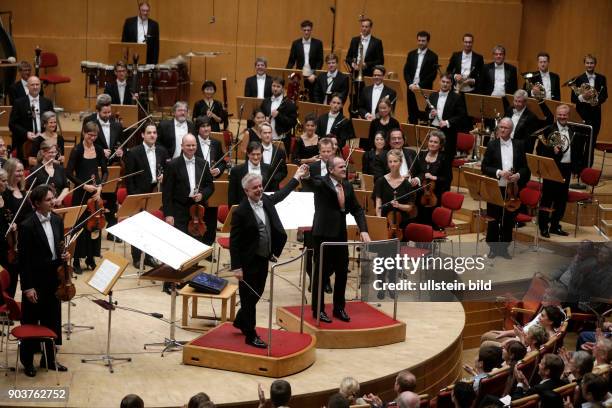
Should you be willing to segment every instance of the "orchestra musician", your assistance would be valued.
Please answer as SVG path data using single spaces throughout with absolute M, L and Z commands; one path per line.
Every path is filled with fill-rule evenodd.
M 362 58 L 359 52 L 359 44 L 363 44 L 363 49 L 364 55 L 363 59 L 362 74 L 365 76 L 372 76 L 373 68 L 377 65 L 384 65 L 384 53 L 382 40 L 371 35 L 373 25 L 373 21 L 369 18 L 362 18 L 360 21 L 360 36 L 353 37 L 350 42 L 349 48 L 345 60 L 346 64 L 351 67 L 353 71 L 359 70 L 358 63 Z
M 346 163 L 341 157 L 333 157 L 327 161 L 327 175 L 321 178 L 311 177 L 301 182 L 306 185 L 314 192 L 315 213 L 313 218 L 312 235 L 313 239 L 315 267 L 312 282 L 312 309 L 313 317 L 325 323 L 332 323 L 325 311 L 324 295 L 319 296 L 318 289 L 320 274 L 320 269 L 325 280 L 335 272 L 335 278 L 333 294 L 333 317 L 345 322 L 351 321 L 345 309 L 345 296 L 348 268 L 348 246 L 328 246 L 324 248 L 323 259 L 323 265 L 319 265 L 319 255 L 321 243 L 326 242 L 347 242 L 346 213 L 353 214 L 359 228 L 361 240 L 366 243 L 370 241 L 364 211 L 357 199 L 352 186 L 347 180 Z M 320 312 L 317 316 L 317 307 L 320 307 Z
M 591 149 L 591 162 L 588 166 L 592 166 L 593 157 L 594 157 L 593 151 L 601 127 L 602 115 L 602 104 L 606 102 L 608 95 L 606 77 L 600 73 L 596 73 L 595 70 L 597 63 L 597 58 L 591 54 L 587 54 L 583 60 L 585 68 L 585 72 L 576 78 L 574 85 L 579 88 L 584 84 L 589 84 L 592 89 L 598 93 L 597 103 L 593 105 L 585 101 L 585 95 L 577 96 L 573 91 L 571 97 L 571 102 L 576 104 L 576 110 L 585 123 L 593 127 L 593 137 Z
M 478 89 L 479 79 L 484 63 L 483 56 L 473 51 L 474 36 L 470 33 L 463 34 L 463 47 L 462 51 L 458 51 L 453 53 L 449 61 L 446 71 L 451 74 L 454 83 L 462 81 L 464 85 L 461 88 L 461 92 L 473 92 Z
M 128 83 L 127 79 L 127 69 L 126 65 L 123 61 L 119 61 L 115 64 L 114 69 L 116 79 L 115 81 L 107 82 L 104 89 L 104 94 L 108 94 L 111 98 L 112 104 L 123 105 L 135 105 L 138 98 L 137 88 L 136 90 L 132 89 L 131 84 Z
M 172 111 L 173 115 L 173 119 L 159 121 L 158 130 L 158 139 L 157 144 L 163 146 L 171 157 L 172 159 L 179 157 L 182 151 L 182 140 L 185 135 L 194 133 L 193 124 L 187 120 L 188 110 L 188 103 L 181 101 L 177 101 L 173 106 Z
M 384 169 L 379 169 L 378 166 L 384 160 L 383 155 L 387 153 L 386 146 L 386 133 L 383 131 L 379 131 L 375 134 L 373 146 L 370 150 L 366 151 L 362 157 L 362 170 L 364 174 L 373 175 L 375 181 L 383 175 L 384 175 Z
M 437 200 L 437 204 L 433 206 L 424 206 L 420 199 L 425 193 L 425 191 L 419 193 L 417 202 L 418 210 L 418 216 L 421 223 L 430 225 L 434 225 L 432 221 L 432 215 L 434 208 L 441 205 L 441 198 L 443 193 L 450 190 L 452 179 L 452 157 L 446 152 L 447 140 L 445 134 L 440 130 L 433 130 L 428 134 L 427 149 L 420 152 L 417 158 L 420 170 L 419 179 L 425 184 L 433 182 L 435 185 L 432 190 Z
M 530 92 L 530 96 L 533 97 L 535 92 L 539 92 L 543 86 L 545 93 L 544 98 L 560 101 L 560 80 L 559 75 L 553 72 L 549 71 L 549 67 L 550 55 L 546 52 L 539 52 L 537 56 L 538 64 L 538 71 L 533 73 L 533 77 L 528 80 L 532 85 Z M 528 84 L 526 80 L 522 88 L 528 91 Z
M 327 137 L 333 134 L 337 141 L 337 148 L 342 149 L 348 140 L 354 137 L 354 130 L 350 118 L 345 117 L 343 113 L 343 102 L 341 96 L 337 94 L 332 94 L 329 101 L 330 107 L 329 112 L 322 115 L 317 119 L 316 128 L 316 132 L 319 138 Z
M 374 138 L 377 132 L 382 132 L 386 135 L 391 131 L 389 130 L 400 128 L 400 122 L 392 116 L 392 105 L 390 100 L 386 98 L 381 98 L 378 102 L 377 113 L 378 111 L 377 117 L 372 120 L 369 125 L 369 134 L 368 139 L 361 142 L 362 147 L 367 150 L 373 146 L 374 146 Z
M 233 325 L 245 335 L 245 343 L 258 348 L 267 348 L 266 343 L 256 334 L 256 304 L 264 292 L 268 271 L 268 262 L 281 254 L 287 239 L 286 233 L 274 205 L 280 202 L 290 194 L 298 185 L 300 180 L 307 171 L 306 165 L 301 165 L 293 177 L 284 188 L 272 195 L 263 195 L 263 182 L 261 174 L 248 173 L 239 180 L 244 192 L 238 207 L 233 213 L 230 235 L 230 246 L 231 268 L 232 272 L 239 281 L 239 292 L 241 307 L 236 316 Z
M 518 89 L 513 96 L 513 107 L 509 107 L 506 109 L 505 116 L 511 118 L 513 125 L 511 136 L 512 139 L 517 140 L 522 140 L 525 148 L 525 153 L 532 153 L 535 143 L 535 139 L 532 135 L 540 126 L 541 122 L 534 113 L 531 112 L 527 106 L 527 101 L 528 95 L 526 91 L 522 89 Z
M 266 122 L 266 117 L 261 108 L 255 108 L 252 114 L 250 121 L 247 121 L 247 125 L 250 122 L 250 126 L 245 129 L 243 133 L 243 139 L 241 143 L 244 147 L 243 151 L 246 151 L 246 147 L 249 143 L 253 142 L 257 142 L 261 143 L 261 131 L 260 127 L 262 123 Z
M 255 68 L 256 74 L 245 79 L 244 96 L 246 97 L 250 97 L 262 99 L 269 98 L 272 94 L 272 78 L 266 74 L 267 66 L 267 59 L 263 57 L 257 57 L 255 63 Z
M 139 43 L 147 43 L 147 53 L 146 64 L 157 64 L 159 57 L 159 24 L 154 20 L 149 18 L 150 9 L 150 5 L 148 1 L 139 1 L 139 15 L 134 17 L 127 18 L 124 23 L 122 33 L 122 42 Z
M 33 75 L 32 70 L 32 66 L 29 62 L 24 60 L 19 63 L 18 71 L 20 78 L 14 83 L 9 86 L 7 90 L 7 94 L 9 98 L 9 102 L 11 106 L 14 105 L 15 100 L 24 97 L 28 95 L 28 88 L 27 81 L 29 77 Z M 41 88 L 40 95 L 45 94 Z
M 167 151 L 163 146 L 156 145 L 157 137 L 157 129 L 154 123 L 150 122 L 145 125 L 142 130 L 141 135 L 143 143 L 129 149 L 124 156 L 125 170 L 126 174 L 131 174 L 144 169 L 144 172 L 125 179 L 125 183 L 128 195 L 142 194 L 146 194 L 159 191 L 163 178 L 163 173 L 169 158 Z M 131 250 L 133 265 L 140 269 L 140 263 L 141 251 L 133 245 Z M 153 258 L 146 254 L 144 261 L 144 265 L 155 267 L 157 265 Z
M 343 104 L 345 103 L 349 93 L 349 77 L 338 70 L 338 59 L 337 55 L 332 53 L 327 55 L 325 59 L 327 66 L 327 72 L 318 75 L 313 88 L 313 102 L 321 104 L 329 104 L 332 94 L 337 94 L 341 96 Z
M 72 206 L 86 205 L 89 199 L 96 201 L 101 198 L 102 190 L 101 183 L 108 179 L 107 158 L 102 147 L 94 142 L 101 131 L 96 120 L 83 123 L 81 142 L 75 146 L 70 155 L 66 171 L 68 179 L 76 186 L 87 183 L 72 193 Z M 94 257 L 100 257 L 101 241 L 101 233 L 97 231 L 89 231 L 85 228 L 77 239 L 73 263 L 75 273 L 82 274 L 80 259 L 85 258 L 86 266 L 92 270 L 96 267 Z M 88 213 L 83 213 L 82 219 L 86 217 Z M 94 182 L 86 182 L 92 179 L 93 175 Z
M 496 45 L 493 49 L 493 62 L 484 65 L 480 77 L 480 94 L 494 96 L 504 96 L 507 94 L 512 94 L 518 89 L 517 76 L 517 71 L 516 67 L 505 62 L 506 52 L 505 48 L 500 45 Z
M 267 184 L 267 188 L 264 184 L 265 191 L 278 191 L 280 187 L 280 182 L 286 177 L 288 172 L 286 163 L 287 159 L 285 151 L 272 141 L 272 126 L 266 122 L 261 125 L 262 142 L 261 143 L 263 151 L 262 152 L 262 163 L 268 165 L 271 172 L 270 175 L 271 180 Z
M 405 142 L 404 134 L 400 128 L 397 128 L 390 131 L 387 136 L 387 144 L 390 149 L 398 149 L 403 153 L 403 157 L 400 168 L 400 174 L 407 179 L 413 187 L 421 186 L 421 181 L 418 175 L 422 173 L 419 163 L 416 156 L 416 152 L 404 146 Z M 389 172 L 389 171 L 385 155 L 377 156 L 379 159 L 376 168 L 383 171 L 378 175 L 381 176 Z M 377 178 L 376 173 L 374 178 Z
M 26 190 L 23 164 L 17 158 L 9 158 L 3 167 L 7 173 L 7 187 L 2 194 L 5 209 L 10 218 L 8 221 L 10 223 L 18 212 L 23 202 L 23 206 L 15 221 L 15 226 L 19 226 L 32 212 L 32 208 L 28 201 L 24 203 L 26 199 Z M 19 267 L 17 263 L 10 264 L 10 261 L 6 267 L 11 278 L 10 286 L 6 291 L 13 298 L 16 292 L 17 283 L 19 276 Z M 1 233 L 6 234 L 6 229 Z
M 27 81 L 28 95 L 17 99 L 14 101 L 9 120 L 9 126 L 12 136 L 12 142 L 13 148 L 17 150 L 17 157 L 24 160 L 29 152 L 24 152 L 23 147 L 26 140 L 32 141 L 38 136 L 41 131 L 41 115 L 45 112 L 54 110 L 52 101 L 40 94 L 41 86 L 41 82 L 39 78 L 35 76 L 30 76 Z
M 220 132 L 221 128 L 220 126 L 224 121 L 226 114 L 222 102 L 214 99 L 213 98 L 217 90 L 216 85 L 213 81 L 208 80 L 203 83 L 201 89 L 203 94 L 203 98 L 194 104 L 192 120 L 195 122 L 197 117 L 206 116 L 210 118 L 210 125 L 213 132 Z
M 309 92 L 310 99 L 312 99 L 312 90 L 315 79 L 316 79 L 315 70 L 321 70 L 323 63 L 324 49 L 322 41 L 312 37 L 313 22 L 309 20 L 303 20 L 300 25 L 302 33 L 302 37 L 292 42 L 291 48 L 286 68 L 291 69 L 294 67 L 303 71 L 304 81 L 304 86 Z
M 263 180 L 263 185 L 265 185 L 273 169 L 271 169 L 269 165 L 262 163 L 263 146 L 258 142 L 252 142 L 248 144 L 246 153 L 248 159 L 243 163 L 233 168 L 232 169 L 229 176 L 228 195 L 228 205 L 231 206 L 240 203 L 244 197 L 244 190 L 241 185 L 241 181 L 244 176 L 249 173 L 260 174 Z
M 446 73 L 440 77 L 440 90 L 431 94 L 429 97 L 430 102 L 434 109 L 426 108 L 433 125 L 443 131 L 446 138 L 445 149 L 446 156 L 451 160 L 455 157 L 458 131 L 463 130 L 466 126 L 467 114 L 464 99 L 461 95 L 452 91 L 452 78 L 450 74 Z
M 394 111 L 397 98 L 396 92 L 391 88 L 384 85 L 383 81 L 386 71 L 385 67 L 381 65 L 377 65 L 373 69 L 372 75 L 373 79 L 373 84 L 369 86 L 364 87 L 360 94 L 359 109 L 359 114 L 361 118 L 368 120 L 372 120 L 376 118 L 378 111 L 378 102 L 387 97 L 391 103 L 391 110 Z
M 260 107 L 267 119 L 273 131 L 272 135 L 274 141 L 282 140 L 285 146 L 285 151 L 290 151 L 291 141 L 291 135 L 293 130 L 297 123 L 297 108 L 294 102 L 290 99 L 285 97 L 284 92 L 284 79 L 280 77 L 276 77 L 272 79 L 272 95 L 264 99 Z
M 438 61 L 438 55 L 427 47 L 430 40 L 430 34 L 426 31 L 419 31 L 416 36 L 417 40 L 417 48 L 409 52 L 404 67 L 404 77 L 407 86 L 408 120 L 410 124 L 417 124 L 420 115 L 415 93 L 419 88 L 426 89 L 432 89 L 434 81 L 437 75 Z
M 543 133 L 547 136 L 555 131 L 559 132 L 561 138 L 565 139 L 568 148 L 565 152 L 558 146 L 551 146 L 545 145 L 540 141 L 536 147 L 537 155 L 554 158 L 562 176 L 565 181 L 559 182 L 548 180 L 543 180 L 541 204 L 540 208 L 547 209 L 553 209 L 552 214 L 544 210 L 539 210 L 538 222 L 541 236 L 549 238 L 551 234 L 563 236 L 570 235 L 560 227 L 560 220 L 564 217 L 568 196 L 569 186 L 572 172 L 578 168 L 581 162 L 580 157 L 583 153 L 580 148 L 581 144 L 580 137 L 576 137 L 576 132 L 568 124 L 570 109 L 568 105 L 560 105 L 556 108 L 554 121 Z
M 66 252 L 61 253 L 60 249 L 63 242 L 64 226 L 63 220 L 51 211 L 54 199 L 54 195 L 51 187 L 47 185 L 40 185 L 33 188 L 31 195 L 31 201 L 35 208 L 35 212 L 22 222 L 19 227 L 19 242 L 18 247 L 22 294 L 22 313 L 21 324 L 39 324 L 52 330 L 57 336 L 54 344 L 61 345 L 62 341 L 61 303 L 55 294 L 59 284 L 57 270 L 61 263 L 68 260 L 70 254 Z M 33 359 L 33 355 L 40 346 L 40 339 L 23 340 L 20 350 L 20 359 L 26 375 L 33 378 L 36 374 Z M 68 369 L 56 361 L 56 351 L 51 340 L 45 340 L 46 359 L 41 356 L 40 367 L 64 372 Z
M 221 160 L 224 154 L 220 142 L 211 138 L 211 133 L 212 129 L 211 125 L 213 121 L 207 116 L 201 116 L 195 119 L 195 126 L 197 133 L 197 146 L 196 155 L 207 162 L 213 179 L 217 179 L 222 175 L 228 165 L 225 160 Z M 217 207 L 207 206 L 204 215 L 204 220 L 207 228 L 202 240 L 204 244 L 211 245 L 215 242 L 217 225 Z
M 522 141 L 510 138 L 514 124 L 508 117 L 501 119 L 496 130 L 496 137 L 489 141 L 481 166 L 484 175 L 497 179 L 502 197 L 507 198 L 506 190 L 509 183 L 518 183 L 518 189 L 524 187 L 530 178 L 530 171 L 527 164 L 524 148 Z M 509 245 L 512 240 L 512 231 L 515 224 L 516 211 L 512 211 L 494 204 L 487 203 L 487 215 L 494 219 L 488 223 L 486 240 L 490 247 L 489 258 L 501 256 L 507 259 L 511 259 L 508 249 Z
M 296 146 L 292 156 L 295 164 L 309 164 L 318 161 L 318 147 L 319 137 L 316 132 L 317 124 L 317 118 L 314 113 L 308 113 L 304 119 L 303 127 L 304 131 L 303 134 L 296 138 Z
M 0 137 L 0 168 L 4 168 L 4 166 L 8 158 L 7 155 L 7 148 L 6 143 L 3 137 L 1 135 Z
M 43 141 L 40 145 L 40 149 L 37 155 L 37 165 L 32 169 L 35 171 L 44 164 L 44 168 L 36 172 L 36 174 L 28 180 L 28 184 L 40 185 L 45 184 L 52 186 L 54 191 L 53 207 L 58 208 L 62 206 L 63 201 L 69 193 L 68 185 L 68 181 L 65 170 L 63 165 L 54 160 L 58 153 L 58 146 L 50 141 Z
M 57 115 L 52 111 L 46 111 L 41 116 L 41 126 L 43 131 L 36 137 L 32 141 L 32 147 L 30 152 L 25 152 L 29 155 L 28 160 L 28 164 L 32 167 L 36 165 L 38 153 L 43 142 L 49 142 L 49 143 L 57 146 L 57 151 L 58 155 L 56 161 L 62 165 L 64 162 L 64 138 L 58 131 Z
M 15 272 L 11 273 L 8 253 L 9 249 L 9 244 L 5 235 L 8 231 L 11 220 L 11 214 L 6 205 L 4 199 L 4 193 L 7 189 L 8 183 L 8 175 L 5 169 L 0 168 L 0 264 L 8 271 L 12 281 L 14 275 L 18 275 L 17 269 L 15 267 Z M 0 288 L 8 293 L 9 288 Z M 0 303 L 1 304 L 5 303 L 4 302 L 3 298 Z M 16 226 L 12 228 L 16 229 Z

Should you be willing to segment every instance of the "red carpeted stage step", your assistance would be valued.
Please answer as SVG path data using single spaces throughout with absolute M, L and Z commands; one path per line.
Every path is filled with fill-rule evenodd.
M 224 323 L 188 343 L 183 350 L 183 363 L 187 364 L 278 378 L 286 376 L 302 371 L 314 363 L 316 339 L 311 335 L 272 329 L 272 352 L 269 358 L 267 354 L 267 349 L 260 349 L 245 344 L 245 336 L 230 323 Z M 264 341 L 268 342 L 268 330 L 263 328 L 257 328 L 257 333 Z
M 326 305 L 326 309 L 332 319 L 332 323 L 322 323 L 317 327 L 309 306 L 305 306 L 304 332 L 312 334 L 317 338 L 317 348 L 356 348 L 377 346 L 391 344 L 405 341 L 406 333 L 406 324 L 396 320 L 366 302 L 355 301 L 346 303 L 345 310 L 351 318 L 351 322 L 344 322 L 331 316 L 332 305 Z M 290 332 L 299 332 L 300 324 L 301 306 L 277 307 L 277 324 Z

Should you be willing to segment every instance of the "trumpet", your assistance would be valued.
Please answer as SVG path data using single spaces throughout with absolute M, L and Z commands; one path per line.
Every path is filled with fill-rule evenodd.
M 526 88 L 527 92 L 533 96 L 536 100 L 541 101 L 546 97 L 546 91 L 542 83 L 539 82 L 533 83 L 531 79 L 536 75 L 530 72 L 528 73 L 522 74 L 526 82 Z
M 588 103 L 592 106 L 597 106 L 599 103 L 599 92 L 587 82 L 583 83 L 579 86 L 575 84 L 577 77 L 566 82 L 564 85 L 569 86 L 577 97 L 582 96 L 583 100 Z
M 358 67 L 357 70 L 357 75 L 355 79 L 355 81 L 359 82 L 363 82 L 363 75 L 364 55 L 364 51 L 363 42 L 360 40 L 358 49 L 359 59 L 357 62 Z
M 564 154 L 570 147 L 570 141 L 565 137 L 557 130 L 547 134 L 546 134 L 545 130 L 549 128 L 547 127 L 535 131 L 532 135 L 538 138 L 542 144 L 550 148 L 559 147 L 561 153 Z

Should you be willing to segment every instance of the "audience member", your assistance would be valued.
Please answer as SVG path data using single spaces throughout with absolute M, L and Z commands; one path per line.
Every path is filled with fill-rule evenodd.
M 127 394 L 122 400 L 120 404 L 120 408 L 144 408 L 144 401 L 138 395 L 134 394 Z
M 397 374 L 396 379 L 394 385 L 394 390 L 396 394 L 396 399 L 392 402 L 397 405 L 397 397 L 403 392 L 410 391 L 414 392 L 416 388 L 416 378 L 413 373 L 408 370 L 402 370 Z M 363 400 L 373 406 L 380 407 L 386 406 L 378 396 L 371 393 L 363 396 Z
M 350 408 L 350 404 L 347 398 L 345 398 L 342 394 L 338 393 L 334 393 L 336 394 L 331 395 L 329 399 L 328 398 L 327 408 Z
M 208 408 L 211 406 L 207 403 L 211 403 L 209 396 L 205 393 L 204 392 L 200 392 L 191 397 L 186 407 L 187 408 Z M 214 403 L 213 406 L 214 408 Z
M 420 400 L 418 394 L 411 391 L 404 391 L 399 395 L 398 400 L 398 408 L 418 408 Z
M 270 399 L 273 407 L 276 408 L 287 407 L 291 398 L 292 394 L 291 389 L 289 382 L 282 380 L 276 380 L 271 384 L 270 391 Z
M 473 388 L 477 393 L 481 379 L 488 377 L 495 368 L 500 368 L 503 362 L 502 354 L 502 350 L 500 346 L 492 345 L 481 345 L 478 356 L 475 363 L 475 367 L 471 367 L 467 365 L 464 365 L 463 369 L 473 376 Z
M 539 394 L 544 391 L 548 390 L 552 390 L 568 383 L 561 378 L 564 371 L 564 364 L 562 359 L 557 355 L 550 353 L 543 356 L 538 366 L 538 373 L 541 379 L 540 383 L 537 384 L 532 387 L 529 385 L 529 381 L 522 372 L 518 370 L 515 365 L 514 375 L 518 382 L 515 393 L 512 394 L 512 399 L 516 399 L 537 393 Z
M 584 408 L 609 407 L 612 403 L 612 396 L 608 390 L 608 385 L 605 377 L 591 373 L 585 374 L 581 383 L 581 388 L 582 398 L 587 402 L 581 406 Z
M 339 389 L 339 393 L 349 400 L 350 405 L 355 405 L 366 404 L 365 399 L 358 397 L 360 388 L 360 384 L 355 378 L 351 377 L 344 377 L 341 382 Z
M 473 386 L 467 382 L 459 381 L 454 384 L 451 396 L 455 408 L 471 408 L 476 396 Z

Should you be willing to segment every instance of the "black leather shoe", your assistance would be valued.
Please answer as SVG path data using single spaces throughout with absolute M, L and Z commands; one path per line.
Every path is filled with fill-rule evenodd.
M 31 366 L 25 366 L 24 368 L 24 372 L 26 376 L 31 377 L 35 377 L 37 372 L 35 367 L 33 365 Z
M 161 265 L 157 262 L 157 261 L 150 257 L 145 257 L 144 264 L 146 266 L 148 266 L 154 268 L 155 268 Z
M 48 368 L 51 371 L 55 371 L 57 367 L 57 371 L 61 372 L 65 372 L 68 371 L 68 368 L 57 362 L 50 364 Z M 41 361 L 40 368 L 47 368 L 46 363 L 45 365 L 44 361 Z
M 377 293 L 377 299 L 379 300 L 383 300 L 385 297 L 385 291 L 383 290 L 379 290 Z
M 492 250 L 488 253 L 487 257 L 491 259 L 495 258 L 498 255 L 493 251 Z
M 94 260 L 92 259 L 88 259 L 90 260 L 86 260 L 85 262 L 88 268 L 93 271 L 96 267 L 96 264 Z
M 80 275 L 83 273 L 80 263 L 81 262 L 75 259 L 76 260 L 73 260 L 73 267 L 75 274 Z
M 329 282 L 328 281 L 325 285 L 324 289 L 325 293 L 330 294 L 334 293 L 333 292 L 332 288 Z
M 563 230 L 559 227 L 558 228 L 552 229 L 550 229 L 550 233 L 553 234 L 561 236 L 569 236 L 569 233 Z
M 350 322 L 350 318 L 344 309 L 340 309 L 333 312 L 333 317 L 345 322 Z
M 326 313 L 327 312 L 322 311 L 320 314 L 319 319 L 322 322 L 327 323 L 331 323 L 332 321 Z M 315 319 L 317 318 L 316 313 L 313 313 L 313 318 Z
M 550 234 L 548 230 L 543 230 L 541 231 L 540 232 L 540 236 L 546 238 L 550 238 Z
M 510 252 L 505 251 L 504 252 L 500 254 L 500 256 L 506 259 L 511 260 L 512 258 L 512 256 L 508 253 Z
M 245 339 L 245 343 L 254 347 L 259 348 L 267 348 L 267 344 L 257 336 L 253 338 L 247 338 Z

